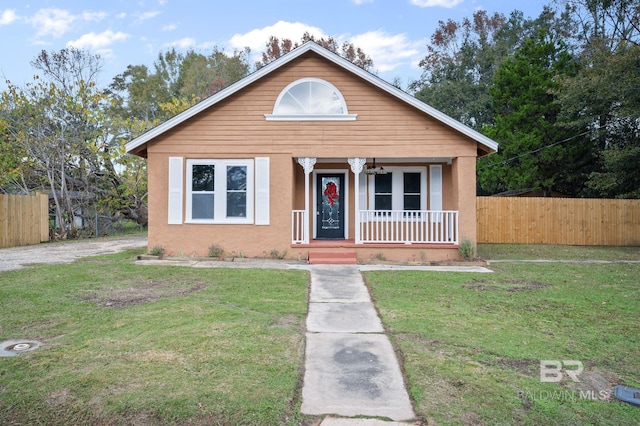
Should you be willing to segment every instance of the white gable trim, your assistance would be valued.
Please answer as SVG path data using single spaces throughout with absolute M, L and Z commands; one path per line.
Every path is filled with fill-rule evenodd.
M 328 60 L 362 78 L 373 85 L 383 90 L 450 127 L 469 137 L 487 148 L 491 152 L 496 152 L 499 146 L 496 142 L 401 90 L 314 42 L 310 41 L 271 62 L 253 73 L 202 101 L 129 142 L 125 145 L 126 152 L 130 152 L 188 119 L 235 93 L 288 63 L 310 51 L 314 52 Z

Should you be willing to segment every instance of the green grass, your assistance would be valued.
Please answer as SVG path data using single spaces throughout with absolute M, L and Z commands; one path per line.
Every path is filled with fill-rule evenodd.
M 308 273 L 299 271 L 140 266 L 131 263 L 138 251 L 84 259 L 69 265 L 37 265 L 26 269 L 0 273 L 0 340 L 19 338 L 42 340 L 44 346 L 28 354 L 0 359 L 0 424 L 100 424 L 291 425 L 312 421 L 299 413 Z M 365 274 L 383 321 L 404 365 L 409 391 L 420 419 L 433 424 L 532 424 L 640 424 L 640 409 L 618 401 L 589 400 L 579 396 L 593 390 L 609 392 L 614 383 L 640 387 L 640 264 L 495 263 L 493 274 L 406 272 L 371 272 Z M 483 258 L 637 260 L 638 248 L 600 248 L 480 245 Z M 538 366 L 542 359 L 579 360 L 585 364 L 581 382 L 541 383 Z
M 562 263 L 540 264 L 503 263 L 492 265 L 493 274 L 402 272 L 369 272 L 365 277 L 390 336 L 403 360 L 410 394 L 421 419 L 440 425 L 479 424 L 615 425 L 640 423 L 640 409 L 616 400 L 600 400 L 616 383 L 640 387 L 640 264 L 572 264 Z M 585 363 L 580 383 L 575 383 L 567 377 L 560 383 L 543 383 L 540 379 L 540 360 L 577 360 Z M 517 256 L 545 256 L 556 249 L 539 249 L 529 246 L 521 249 Z M 594 256 L 617 256 L 606 250 L 583 254 L 570 248 L 576 258 L 588 259 Z M 585 395 L 597 395 L 598 399 L 581 398 Z M 502 252 L 501 248 L 493 248 L 493 253 Z
M 303 323 L 306 310 L 308 274 L 298 271 L 133 266 L 132 259 L 142 251 L 130 251 L 120 254 L 85 259 L 68 265 L 39 265 L 28 269 L 0 273 L 0 340 L 19 338 L 41 340 L 45 345 L 31 353 L 0 359 L 0 424 L 257 424 L 274 425 L 294 423 L 299 416 L 299 379 L 302 367 Z
M 572 246 L 550 245 L 515 244 L 478 244 L 478 253 L 481 258 L 488 260 L 501 260 L 505 259 L 514 260 L 594 260 L 617 261 L 640 261 L 640 247 L 617 247 L 595 246 Z

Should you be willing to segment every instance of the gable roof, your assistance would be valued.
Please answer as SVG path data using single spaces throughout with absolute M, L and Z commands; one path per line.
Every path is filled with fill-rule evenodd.
M 498 148 L 498 143 L 405 92 L 347 60 L 312 41 L 309 41 L 266 65 L 253 73 L 189 108 L 127 143 L 125 147 L 127 153 L 136 153 L 148 142 L 179 124 L 203 111 L 274 71 L 310 51 L 314 52 L 329 61 L 347 70 L 375 86 L 403 101 L 449 127 L 467 136 L 484 147 L 483 151 L 490 153 L 496 152 Z

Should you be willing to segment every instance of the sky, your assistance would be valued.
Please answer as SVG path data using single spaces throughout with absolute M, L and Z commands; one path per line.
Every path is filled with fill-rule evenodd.
M 159 54 L 173 48 L 184 51 L 191 49 L 206 54 L 215 48 L 229 53 L 249 47 L 255 60 L 259 59 L 270 35 L 299 41 L 305 30 L 318 37 L 331 36 L 342 42 L 351 42 L 370 56 L 374 62 L 373 72 L 390 83 L 399 78 L 402 87 L 421 76 L 419 61 L 424 57 L 429 39 L 441 21 L 460 21 L 480 9 L 490 13 L 498 12 L 508 15 L 515 9 L 522 11 L 525 17 L 536 17 L 551 0 L 529 0 L 521 2 L 502 0 L 211 0 L 26 0 L 0 0 L 0 87 L 5 88 L 5 79 L 19 86 L 31 81 L 36 71 L 30 64 L 42 50 L 53 52 L 70 46 L 87 50 L 100 55 L 103 65 L 99 83 L 106 86 L 116 75 L 125 71 L 128 65 L 153 65 Z

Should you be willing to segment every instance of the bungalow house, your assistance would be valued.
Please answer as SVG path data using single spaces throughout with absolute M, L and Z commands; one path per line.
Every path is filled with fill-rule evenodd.
M 463 238 L 476 239 L 476 158 L 497 151 L 497 143 L 313 42 L 308 42 L 126 144 L 126 152 L 147 158 L 149 198 L 149 247 L 162 246 L 166 253 L 206 256 L 211 245 L 222 246 L 226 252 L 261 257 L 276 253 L 306 259 L 322 252 L 333 252 L 342 258 L 405 260 L 442 260 L 459 258 L 458 247 Z

